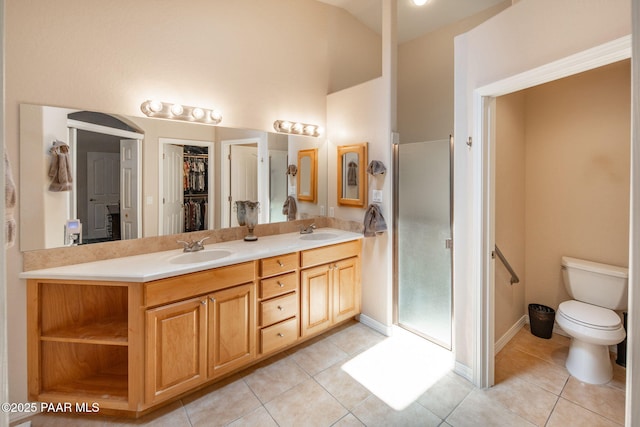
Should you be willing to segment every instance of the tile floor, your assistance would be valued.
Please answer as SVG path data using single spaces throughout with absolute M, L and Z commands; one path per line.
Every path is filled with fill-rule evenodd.
M 624 424 L 625 370 L 614 363 L 614 378 L 608 385 L 596 386 L 581 383 L 570 376 L 563 366 L 570 339 L 557 334 L 547 341 L 533 336 L 525 326 L 496 357 L 496 386 L 482 391 L 452 372 L 451 354 L 403 331 L 388 338 L 359 323 L 353 322 L 253 367 L 229 379 L 187 397 L 138 420 L 47 415 L 37 415 L 29 420 L 32 426 L 124 426 L 135 425 L 172 426 L 356 426 L 550 426 L 615 426 Z

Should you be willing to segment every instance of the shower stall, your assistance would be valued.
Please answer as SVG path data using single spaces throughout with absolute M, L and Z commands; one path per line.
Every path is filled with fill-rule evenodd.
M 397 325 L 420 335 L 446 348 L 451 350 L 452 332 L 452 175 L 452 138 L 440 140 L 415 143 L 394 144 L 394 197 L 395 201 L 394 230 L 394 320 Z

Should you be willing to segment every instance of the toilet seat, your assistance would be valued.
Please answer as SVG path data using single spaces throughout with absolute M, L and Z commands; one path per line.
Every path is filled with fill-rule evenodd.
M 558 316 L 562 316 L 569 321 L 585 327 L 606 331 L 611 331 L 619 329 L 622 325 L 619 316 L 612 310 L 574 300 L 562 302 L 558 309 Z

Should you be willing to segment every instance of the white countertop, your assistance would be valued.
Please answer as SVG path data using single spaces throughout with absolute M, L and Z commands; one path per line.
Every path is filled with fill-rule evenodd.
M 248 242 L 241 240 L 210 244 L 205 244 L 204 251 L 184 254 L 182 249 L 173 250 L 58 267 L 28 271 L 20 274 L 20 279 L 50 279 L 146 282 L 263 258 L 355 240 L 362 238 L 362 234 L 330 228 L 321 228 L 308 235 L 293 233 L 259 237 L 258 241 Z M 219 259 L 192 263 L 175 263 L 179 256 L 184 260 L 187 255 L 201 256 L 205 251 L 224 250 L 232 252 L 227 256 Z M 323 235 L 330 238 L 318 240 L 305 240 L 323 237 Z

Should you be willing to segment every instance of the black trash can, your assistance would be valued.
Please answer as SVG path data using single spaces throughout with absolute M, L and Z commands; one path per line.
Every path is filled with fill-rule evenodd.
M 621 366 L 626 367 L 626 358 L 627 340 L 627 336 L 623 341 L 617 345 L 617 356 L 616 363 Z M 627 312 L 623 312 L 623 325 L 626 332 L 627 328 Z
M 549 307 L 539 304 L 529 304 L 528 309 L 529 313 L 531 333 L 536 336 L 542 338 L 547 339 L 551 338 L 555 319 L 555 310 Z

